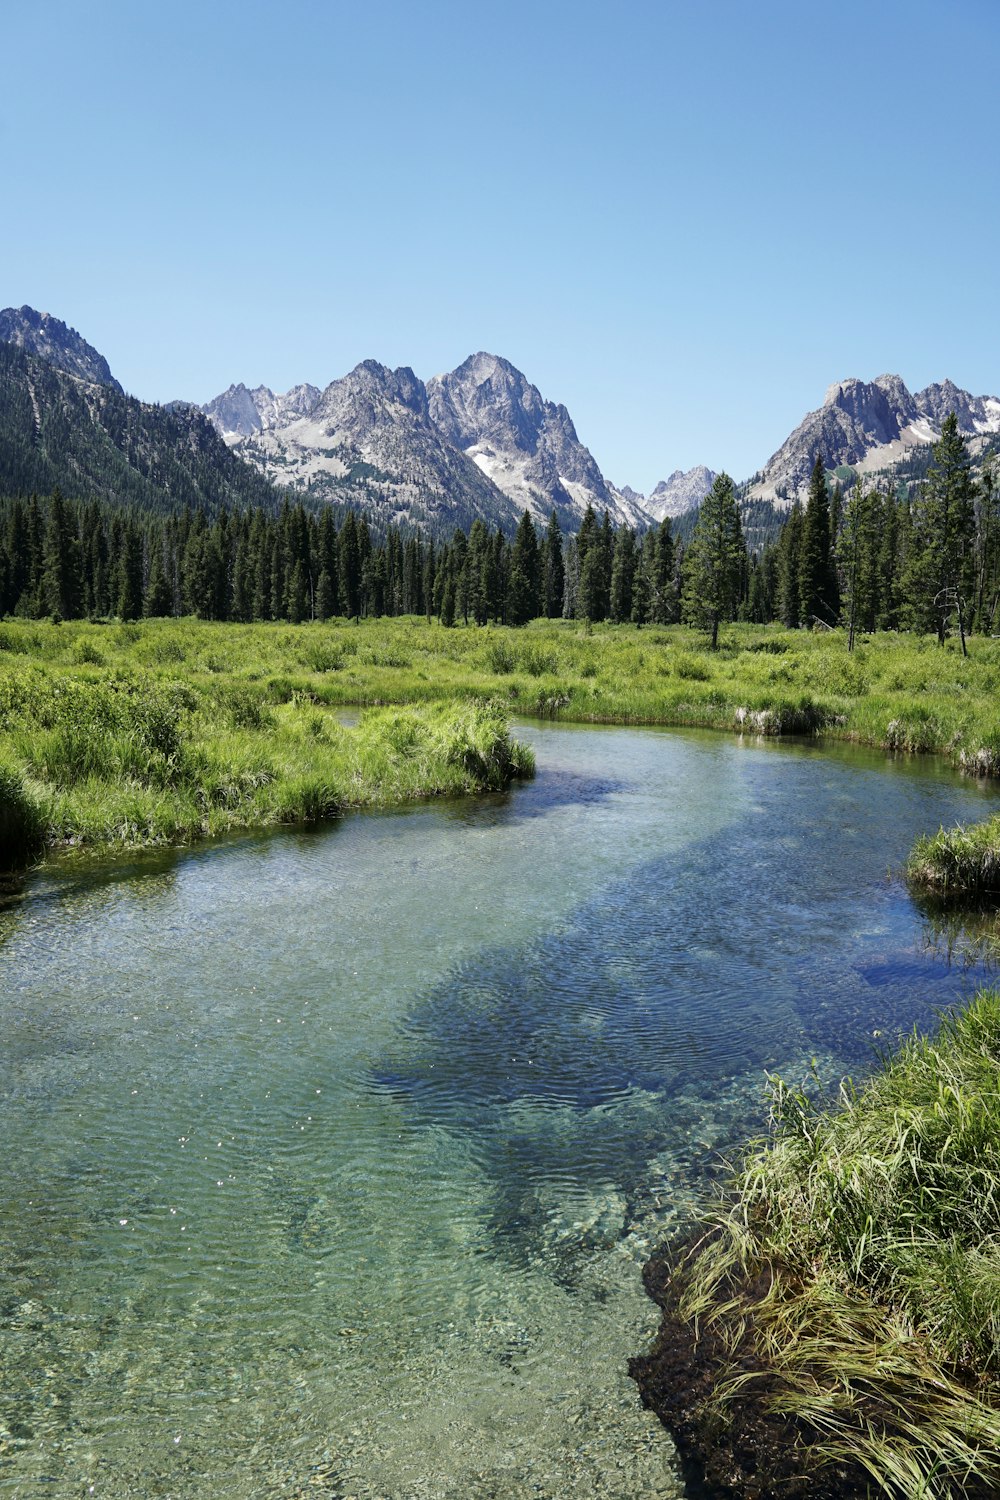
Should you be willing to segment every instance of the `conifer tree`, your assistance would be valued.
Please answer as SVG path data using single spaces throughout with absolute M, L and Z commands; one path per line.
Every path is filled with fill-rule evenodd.
M 830 509 L 825 467 L 821 456 L 817 456 L 811 475 L 807 503 L 802 523 L 798 562 L 799 578 L 799 608 L 802 623 L 807 625 L 818 619 L 829 626 L 836 623 L 839 609 L 836 574 L 832 555 Z
M 563 554 L 563 539 L 556 512 L 552 510 L 543 546 L 542 571 L 542 611 L 546 618 L 558 618 L 562 613 L 565 580 Z
M 656 624 L 675 623 L 678 618 L 678 592 L 676 578 L 676 550 L 669 518 L 664 517 L 657 529 L 647 533 L 646 544 L 649 548 L 650 602 L 650 620 Z
M 361 558 L 357 525 L 353 511 L 349 511 L 340 530 L 338 541 L 339 563 L 339 597 L 344 614 L 349 618 L 359 618 L 361 607 Z
M 744 554 L 743 538 L 733 482 L 726 473 L 719 474 L 701 506 L 685 565 L 684 614 L 690 622 L 710 631 L 712 649 L 717 649 L 719 624 L 735 617 L 739 601 L 741 565 Z
M 614 544 L 609 595 L 609 617 L 615 624 L 631 619 L 633 598 L 633 586 L 636 567 L 636 553 L 635 534 L 629 526 L 622 526 L 617 531 Z
M 944 643 L 947 619 L 955 614 L 965 654 L 965 625 L 975 586 L 974 511 L 974 485 L 965 440 L 959 432 L 954 411 L 943 420 L 941 436 L 933 449 L 933 461 L 912 514 L 913 532 L 904 585 L 909 620 L 918 630 L 936 627 L 939 643 Z
M 173 596 L 163 563 L 162 549 L 161 545 L 154 545 L 151 551 L 149 577 L 143 600 L 142 612 L 144 616 L 152 618 L 170 616 L 173 612 Z
M 789 628 L 797 628 L 802 620 L 800 581 L 800 563 L 802 528 L 802 509 L 797 500 L 793 505 L 783 526 L 779 537 L 777 557 L 777 573 L 778 589 L 777 608 L 782 623 Z
M 51 496 L 44 536 L 43 557 L 42 592 L 45 606 L 50 613 L 68 619 L 78 617 L 81 612 L 80 567 L 80 554 L 79 543 L 66 502 L 57 486 Z
M 540 609 L 540 572 L 537 536 L 529 511 L 525 509 L 518 527 L 511 554 L 510 573 L 508 588 L 507 619 L 511 625 L 520 625 L 537 616 Z

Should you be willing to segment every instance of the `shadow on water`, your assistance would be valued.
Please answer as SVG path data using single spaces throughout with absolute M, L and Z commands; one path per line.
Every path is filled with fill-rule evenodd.
M 804 777 L 799 797 L 789 796 L 789 763 L 765 760 L 758 769 L 752 806 L 734 824 L 682 853 L 647 860 L 576 909 L 559 929 L 522 945 L 488 947 L 428 992 L 411 1010 L 397 1040 L 368 1078 L 368 1088 L 397 1100 L 414 1123 L 452 1131 L 470 1142 L 491 1189 L 491 1239 L 502 1253 L 532 1260 L 550 1240 L 555 1199 L 604 1190 L 627 1204 L 615 1222 L 624 1233 L 630 1204 L 647 1195 L 652 1163 L 669 1157 L 672 1181 L 692 1187 L 714 1172 L 720 1151 L 731 1152 L 763 1123 L 765 1073 L 819 1060 L 822 1080 L 867 1070 L 878 1051 L 987 977 L 981 955 L 953 974 L 954 941 L 943 944 L 923 925 L 903 886 L 886 879 L 878 823 L 858 828 L 854 808 L 834 807 L 830 829 L 818 824 L 814 779 Z
M 577 772 L 563 768 L 540 767 L 535 777 L 505 791 L 470 798 L 452 799 L 440 804 L 442 812 L 448 820 L 466 827 L 492 826 L 501 821 L 509 826 L 540 819 L 564 807 L 587 809 L 627 789 L 627 783 L 613 778 Z

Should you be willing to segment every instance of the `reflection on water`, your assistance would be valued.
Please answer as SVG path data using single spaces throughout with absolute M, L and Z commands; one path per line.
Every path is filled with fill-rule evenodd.
M 45 874 L 0 913 L 0 986 L 4 1026 L 0 1382 L 0 1495 L 428 1497 L 639 1497 L 682 1494 L 667 1437 L 640 1407 L 623 1368 L 656 1323 L 637 1271 L 654 1240 L 680 1224 L 720 1159 L 759 1125 L 763 1071 L 857 1073 L 878 1046 L 974 986 L 982 968 L 952 966 L 886 867 L 899 867 L 916 832 L 977 813 L 982 792 L 932 767 L 893 766 L 874 756 L 740 745 L 720 736 L 537 727 L 538 780 L 501 797 L 349 819 L 319 832 L 243 838 L 193 852 Z

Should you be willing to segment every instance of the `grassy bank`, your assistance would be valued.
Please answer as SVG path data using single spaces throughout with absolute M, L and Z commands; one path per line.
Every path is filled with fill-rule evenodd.
M 115 666 L 89 661 L 74 667 L 22 657 L 5 662 L 0 678 L 0 869 L 18 868 L 48 847 L 101 849 L 183 842 L 244 827 L 326 818 L 347 809 L 399 803 L 432 796 L 494 790 L 533 770 L 532 752 L 510 738 L 506 706 L 476 700 L 369 709 L 349 728 L 288 683 L 260 680 L 221 670 L 212 674 L 172 673 L 127 659 Z
M 970 659 L 929 639 L 877 636 L 848 655 L 842 633 L 816 634 L 737 625 L 724 630 L 717 653 L 695 631 L 539 621 L 523 630 L 442 627 L 414 618 L 319 625 L 228 625 L 158 619 L 129 625 L 0 621 L 0 800 L 6 840 L 37 848 L 39 816 L 48 841 L 109 845 L 187 839 L 229 828 L 484 784 L 448 747 L 449 734 L 497 734 L 502 712 L 468 708 L 488 700 L 513 713 L 583 722 L 706 726 L 755 735 L 821 732 L 894 751 L 942 753 L 974 774 L 1000 774 L 1000 710 L 995 695 L 1000 642 L 974 641 Z M 364 716 L 358 731 L 341 731 L 328 710 L 344 706 L 387 707 L 423 709 L 415 715 Z M 497 765 L 510 755 L 509 742 L 496 742 Z
M 907 862 L 906 875 L 911 888 L 946 906 L 963 906 L 972 905 L 993 908 L 1000 902 L 1000 814 L 981 823 L 944 830 L 918 839 Z
M 798 1493 L 787 1463 L 805 1484 L 800 1493 L 863 1494 L 865 1486 L 910 1500 L 996 1494 L 1000 1488 L 1000 994 L 983 991 L 968 1008 L 947 1019 L 934 1039 L 912 1039 L 858 1091 L 845 1084 L 838 1108 L 819 1107 L 800 1090 L 774 1085 L 772 1137 L 752 1148 L 698 1246 L 672 1270 L 662 1291 L 672 1343 L 703 1341 L 706 1351 L 684 1413 L 692 1446 L 739 1453 L 753 1430 L 758 1485 L 771 1462 L 782 1493 Z

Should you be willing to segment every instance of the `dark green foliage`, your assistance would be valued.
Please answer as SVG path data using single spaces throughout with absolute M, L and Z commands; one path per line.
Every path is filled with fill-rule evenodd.
M 612 622 L 619 623 L 630 619 L 632 615 L 634 582 L 638 559 L 634 532 L 628 526 L 620 528 L 615 536 L 609 594 L 609 617 Z
M 693 539 L 685 560 L 684 609 L 686 620 L 710 631 L 712 648 L 717 647 L 719 623 L 735 618 L 739 603 L 742 564 L 745 554 L 734 486 L 729 476 L 723 473 L 716 478 L 709 494 L 702 503 Z
M 542 555 L 542 611 L 547 618 L 558 618 L 562 613 L 565 582 L 565 574 L 563 558 L 563 540 L 557 516 L 553 510 L 547 528 Z
M 965 440 L 958 431 L 956 414 L 952 413 L 943 421 L 941 439 L 934 445 L 932 465 L 912 510 L 913 532 L 904 581 L 907 623 L 920 630 L 936 629 L 939 641 L 944 642 L 948 618 L 956 618 L 964 645 L 964 636 L 975 594 L 975 522 L 974 485 Z
M 802 623 L 808 625 L 817 620 L 829 626 L 836 623 L 839 611 L 837 579 L 832 557 L 830 509 L 825 467 L 821 458 L 817 457 L 811 477 L 798 552 L 799 590 L 799 609 Z
M 19 772 L 8 764 L 0 763 L 0 874 L 21 868 L 29 863 L 41 853 L 45 838 L 45 821 L 39 808 L 24 786 L 23 779 Z
M 537 535 L 529 513 L 526 509 L 519 524 L 511 554 L 508 593 L 507 616 L 508 623 L 515 625 L 523 624 L 540 614 L 541 598 L 541 571 Z
M 792 507 L 781 532 L 777 547 L 777 604 L 778 618 L 788 628 L 797 628 L 802 620 L 801 583 L 801 569 L 800 565 L 803 523 L 801 506 L 796 502 Z

